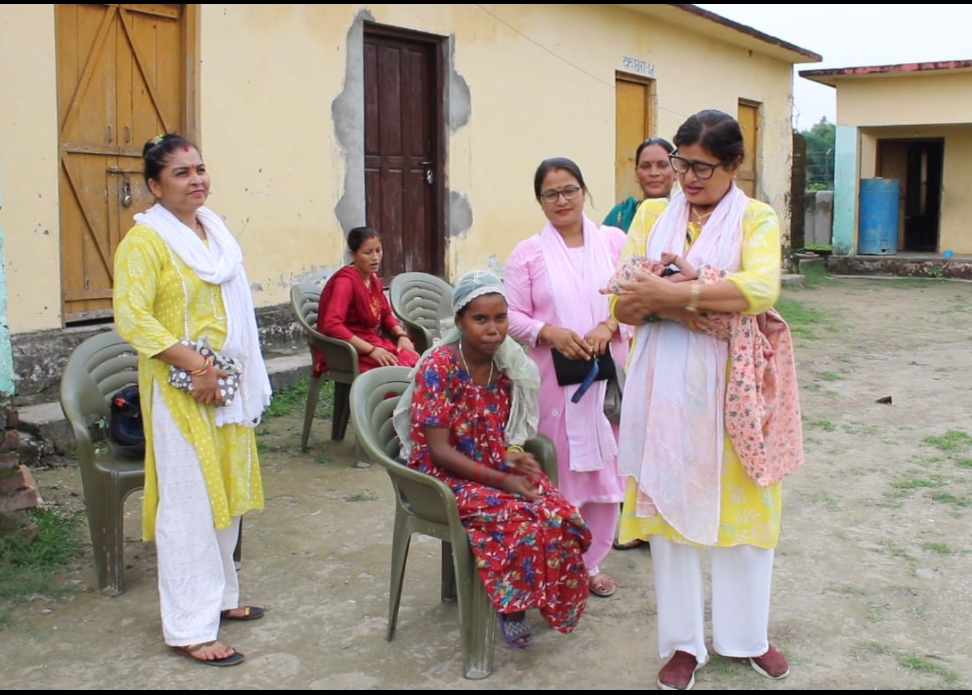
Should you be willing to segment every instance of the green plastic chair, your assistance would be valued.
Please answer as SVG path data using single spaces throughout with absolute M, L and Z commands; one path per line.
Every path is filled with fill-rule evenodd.
M 124 502 L 130 494 L 144 487 L 144 461 L 115 457 L 106 446 L 95 447 L 92 430 L 101 435 L 101 423 L 106 422 L 110 412 L 110 399 L 120 388 L 137 383 L 137 356 L 132 347 L 113 329 L 85 339 L 69 356 L 60 380 L 60 403 L 66 419 L 74 434 L 99 589 L 106 596 L 116 596 L 123 593 L 124 551 Z M 233 556 L 238 568 L 241 561 L 242 543 L 242 523 Z
M 74 435 L 79 462 L 98 585 L 104 595 L 115 596 L 123 592 L 124 503 L 128 495 L 144 486 L 144 462 L 115 458 L 107 451 L 96 450 L 91 430 L 109 416 L 111 396 L 123 387 L 137 382 L 137 357 L 131 346 L 114 331 L 110 330 L 84 340 L 70 355 L 60 381 L 60 404 Z
M 293 315 L 305 333 L 313 362 L 315 348 L 323 352 L 328 369 L 315 379 L 312 372 L 307 398 L 301 441 L 301 451 L 307 451 L 307 444 L 319 397 L 320 390 L 324 381 L 334 381 L 334 394 L 331 439 L 340 441 L 344 439 L 350 415 L 349 393 L 351 384 L 359 373 L 358 353 L 349 342 L 326 336 L 317 330 L 317 313 L 322 288 L 309 284 L 300 284 L 292 286 L 290 296 Z
M 392 411 L 409 383 L 409 367 L 392 366 L 373 369 L 361 374 L 352 384 L 350 396 L 353 422 L 358 442 L 371 459 L 385 468 L 393 485 L 396 503 L 392 548 L 388 619 L 386 637 L 390 642 L 395 635 L 406 562 L 412 534 L 419 533 L 442 540 L 440 593 L 443 601 L 458 600 L 464 675 L 470 679 L 482 679 L 490 676 L 498 624 L 495 611 L 476 570 L 467 534 L 460 520 L 454 494 L 448 485 L 438 479 L 407 467 L 400 457 L 400 443 L 391 420 Z M 556 454 L 552 443 L 547 437 L 539 436 L 526 444 L 525 449 L 533 453 L 547 474 L 556 482 Z
M 452 316 L 451 303 L 453 288 L 448 282 L 434 275 L 421 272 L 406 272 L 393 277 L 390 287 L 390 303 L 396 316 L 409 332 L 418 353 L 422 354 L 440 337 L 439 320 Z

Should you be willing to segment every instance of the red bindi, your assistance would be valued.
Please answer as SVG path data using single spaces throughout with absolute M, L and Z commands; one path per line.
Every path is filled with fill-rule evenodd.
M 185 144 L 183 148 L 184 152 L 189 152 L 190 148 L 187 146 Z

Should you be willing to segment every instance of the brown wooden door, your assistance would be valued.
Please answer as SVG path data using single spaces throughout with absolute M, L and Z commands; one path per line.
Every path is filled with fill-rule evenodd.
M 759 141 L 759 104 L 740 100 L 738 106 L 738 112 L 737 119 L 740 125 L 743 136 L 745 151 L 744 161 L 737 174 L 736 183 L 742 191 L 752 198 L 756 198 L 757 184 L 757 168 L 760 154 L 758 149 Z
M 651 135 L 650 101 L 652 84 L 646 81 L 637 81 L 618 75 L 616 82 L 616 201 L 621 201 L 633 196 L 636 200 L 641 200 L 644 194 L 637 180 L 635 156 L 638 146 Z
M 154 203 L 142 179 L 141 145 L 156 134 L 167 132 L 186 132 L 188 82 L 183 5 L 171 4 L 131 5 L 79 4 L 57 4 L 56 9 L 57 68 L 59 122 L 61 267 L 64 323 L 111 317 L 113 254 L 124 233 L 132 226 L 134 214 Z
M 442 276 L 444 264 L 441 201 L 442 192 L 440 149 L 441 118 L 439 46 L 434 42 L 391 34 L 372 28 L 365 31 L 364 42 L 366 224 L 378 230 L 382 237 L 383 252 L 382 275 L 386 284 L 397 274 L 414 270 Z

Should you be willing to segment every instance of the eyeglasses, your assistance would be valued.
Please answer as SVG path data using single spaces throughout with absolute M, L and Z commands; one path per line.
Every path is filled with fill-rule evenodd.
M 706 180 L 711 178 L 716 168 L 726 163 L 724 161 L 713 164 L 706 162 L 689 160 L 671 153 L 669 157 L 673 169 L 680 174 L 685 174 L 691 169 L 699 179 Z
M 569 186 L 562 189 L 556 190 L 548 190 L 541 193 L 539 198 L 545 203 L 555 203 L 561 195 L 567 202 L 575 199 L 582 190 L 582 188 L 575 186 Z

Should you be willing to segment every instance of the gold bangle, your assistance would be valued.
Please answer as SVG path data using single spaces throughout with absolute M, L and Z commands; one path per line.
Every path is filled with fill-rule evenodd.
M 690 297 L 688 305 L 685 307 L 687 311 L 695 313 L 698 311 L 698 306 L 700 298 L 701 288 L 700 282 L 691 282 L 690 291 Z
M 524 447 L 517 445 L 510 445 L 506 447 L 508 453 L 524 453 Z

